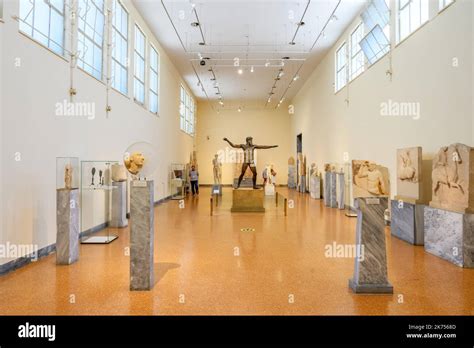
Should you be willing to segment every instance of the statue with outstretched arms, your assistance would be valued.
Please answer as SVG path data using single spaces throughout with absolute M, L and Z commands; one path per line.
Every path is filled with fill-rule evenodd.
M 244 159 L 240 176 L 239 176 L 237 188 L 239 188 L 244 175 L 246 171 L 249 167 L 252 172 L 253 176 L 253 188 L 255 189 L 259 188 L 256 185 L 257 175 L 257 171 L 254 156 L 254 149 L 268 149 L 278 147 L 278 145 L 257 145 L 253 144 L 253 137 L 246 137 L 246 144 L 236 144 L 232 143 L 229 139 L 225 138 L 223 140 L 227 142 L 231 147 L 235 148 L 239 148 L 243 150 L 244 154 Z

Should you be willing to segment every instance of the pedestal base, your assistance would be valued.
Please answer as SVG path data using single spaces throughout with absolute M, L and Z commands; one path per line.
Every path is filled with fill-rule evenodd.
M 263 205 L 264 201 L 264 189 L 255 189 L 242 188 L 238 189 L 233 189 L 233 202 L 231 212 L 265 212 L 265 209 Z
M 217 194 L 218 195 L 222 195 L 222 185 L 218 184 L 214 184 L 212 187 L 212 189 L 211 194 L 213 195 Z
M 391 235 L 403 240 L 411 244 L 418 245 L 424 245 L 424 205 L 408 203 L 404 201 L 392 200 L 391 203 Z
M 265 195 L 268 196 L 274 196 L 275 194 L 275 186 L 272 184 L 266 184 L 264 188 L 265 192 Z
M 151 290 L 154 285 L 154 188 L 153 181 L 140 181 L 138 180 L 131 183 L 130 206 L 130 280 L 130 290 Z
M 79 257 L 79 189 L 57 189 L 57 227 L 56 250 L 56 263 L 59 265 L 68 265 L 77 261 Z
M 382 197 L 380 198 L 356 198 L 354 203 L 358 216 L 356 231 L 356 250 L 359 252 L 355 259 L 354 273 L 353 278 L 349 280 L 349 287 L 356 293 L 393 293 L 393 288 L 388 281 L 386 249 L 384 225 L 384 212 L 388 205 L 388 198 Z
M 338 207 L 337 198 L 337 189 L 336 184 L 337 186 L 337 180 L 336 173 L 334 172 L 330 172 L 329 179 L 330 184 L 329 191 L 329 206 L 333 208 L 337 208 Z
M 393 287 L 390 283 L 384 284 L 356 284 L 353 279 L 349 279 L 349 288 L 355 293 L 360 293 L 381 294 L 393 294 Z
M 337 183 L 338 187 L 337 194 L 337 208 L 341 210 L 345 208 L 345 186 L 344 173 L 336 173 L 337 177 Z
M 442 258 L 456 265 L 467 268 L 474 268 L 474 214 L 466 214 L 448 211 L 427 206 L 424 211 L 424 224 L 425 230 L 424 238 L 425 250 L 430 253 Z
M 121 182 L 112 182 L 112 197 L 111 220 L 108 226 L 116 228 L 126 227 L 128 225 L 128 221 L 126 217 L 127 209 L 126 199 L 127 195 L 126 194 L 127 190 L 126 189 L 127 184 L 126 180 Z
M 310 194 L 311 198 L 316 199 L 320 199 L 321 197 L 321 186 L 320 188 L 321 181 L 319 176 L 315 176 L 317 177 L 311 177 L 310 180 Z
M 251 177 L 244 177 L 241 182 L 240 187 L 241 188 L 252 188 L 253 186 L 253 182 Z M 236 190 L 238 182 L 238 178 L 234 178 L 234 181 L 233 186 Z

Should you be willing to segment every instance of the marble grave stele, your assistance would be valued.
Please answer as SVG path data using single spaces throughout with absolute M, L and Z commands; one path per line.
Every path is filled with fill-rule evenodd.
M 414 204 L 423 202 L 422 191 L 422 147 L 411 147 L 409 148 L 397 149 L 397 194 L 395 197 L 396 200 Z
M 462 213 L 474 213 L 474 191 L 472 188 L 474 184 L 474 148 L 468 146 L 463 144 L 456 143 L 441 148 L 433 159 L 432 170 L 432 199 L 429 205 L 432 207 Z
M 370 161 L 364 160 L 352 160 L 352 173 L 353 183 L 352 188 L 353 194 L 353 198 L 362 197 L 381 197 L 390 196 L 389 172 L 387 168 Z

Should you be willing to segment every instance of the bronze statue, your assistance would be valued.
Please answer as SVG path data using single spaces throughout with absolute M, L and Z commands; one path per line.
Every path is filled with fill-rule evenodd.
M 256 184 L 257 177 L 257 173 L 256 166 L 254 158 L 254 149 L 268 149 L 278 147 L 278 145 L 257 145 L 253 144 L 253 137 L 246 137 L 246 144 L 237 144 L 239 145 L 234 144 L 226 138 L 222 139 L 225 141 L 233 148 L 241 148 L 244 152 L 244 160 L 242 164 L 242 168 L 241 173 L 238 180 L 237 188 L 239 188 L 243 177 L 248 167 L 249 167 L 253 174 L 253 188 L 256 189 L 258 188 Z

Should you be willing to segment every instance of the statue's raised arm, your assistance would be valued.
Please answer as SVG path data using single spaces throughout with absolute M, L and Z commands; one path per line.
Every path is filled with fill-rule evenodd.
M 228 138 L 223 138 L 223 140 L 227 142 L 231 147 L 236 148 L 241 148 L 242 146 L 241 144 L 235 145 L 237 144 L 233 144 Z
M 255 148 L 258 149 L 267 149 L 274 148 L 278 147 L 278 145 L 255 145 Z

